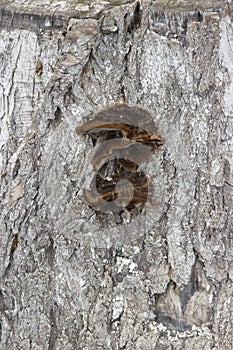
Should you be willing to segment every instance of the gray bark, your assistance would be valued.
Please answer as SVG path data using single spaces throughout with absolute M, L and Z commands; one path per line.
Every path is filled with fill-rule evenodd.
M 233 42 L 232 3 L 223 1 L 188 1 L 135 1 L 94 2 L 58 1 L 40 1 L 37 5 L 33 0 L 1 2 L 0 49 L 0 119 L 1 123 L 0 146 L 1 195 L 0 296 L 0 343 L 2 349 L 89 349 L 221 349 L 233 349 L 233 259 L 232 243 L 233 235 Z M 87 176 L 93 148 L 91 140 L 75 134 L 75 127 L 83 122 L 87 116 L 123 99 L 132 106 L 141 106 L 150 112 L 165 142 L 163 146 L 151 156 L 144 169 L 152 181 L 156 205 L 147 207 L 129 220 L 118 221 L 116 214 L 95 212 L 83 199 L 82 192 Z

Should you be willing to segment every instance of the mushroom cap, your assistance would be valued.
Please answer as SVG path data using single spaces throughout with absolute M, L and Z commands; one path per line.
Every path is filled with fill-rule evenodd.
M 95 115 L 93 119 L 88 121 L 75 129 L 78 134 L 88 134 L 97 133 L 101 131 L 108 130 L 121 130 L 126 133 L 134 128 L 141 129 L 152 135 L 157 135 L 158 133 L 157 129 L 155 126 L 152 116 L 141 107 L 136 107 L 130 106 L 125 103 L 120 104 L 116 104 L 110 107 L 104 109 L 99 112 Z
M 97 169 L 101 166 L 107 161 L 111 159 L 118 158 L 124 159 L 131 162 L 138 164 L 142 163 L 148 159 L 151 153 L 152 149 L 149 145 L 145 145 L 141 143 L 122 138 L 114 138 L 116 139 L 111 139 L 99 144 L 95 150 L 92 160 L 95 169 Z

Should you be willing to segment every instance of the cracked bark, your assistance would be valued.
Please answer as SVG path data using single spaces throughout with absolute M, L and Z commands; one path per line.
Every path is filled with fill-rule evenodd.
M 36 6 L 33 0 L 1 2 L 0 45 L 0 118 L 1 122 L 0 153 L 1 184 L 0 307 L 0 344 L 3 349 L 218 349 L 233 349 L 232 328 L 233 289 L 232 285 L 233 169 L 233 31 L 231 2 L 219 1 L 195 2 L 195 9 L 192 1 L 167 1 L 119 1 L 109 2 L 68 1 L 42 1 Z M 86 205 L 82 193 L 92 152 L 92 144 L 89 139 L 76 136 L 75 129 L 88 115 L 123 99 L 132 105 L 143 106 L 152 115 L 165 143 L 150 159 L 145 168 L 153 183 L 157 205 L 147 207 L 127 225 L 112 214 L 97 213 Z

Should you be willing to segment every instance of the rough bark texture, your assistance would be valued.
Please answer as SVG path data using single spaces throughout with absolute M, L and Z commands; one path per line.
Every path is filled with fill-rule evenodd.
M 192 1 L 116 1 L 112 2 L 66 1 L 23 1 L 1 1 L 0 64 L 0 119 L 1 123 L 0 148 L 1 185 L 0 308 L 0 349 L 66 349 L 147 349 L 210 349 L 229 350 L 233 348 L 233 241 L 233 157 L 233 31 L 231 1 L 197 1 L 193 7 Z M 147 207 L 130 221 L 117 221 L 115 214 L 97 213 L 85 203 L 82 193 L 93 146 L 90 138 L 79 138 L 74 129 L 89 115 L 111 105 L 122 98 L 132 105 L 143 106 L 152 115 L 165 143 L 149 160 L 145 168 L 153 183 L 157 205 Z

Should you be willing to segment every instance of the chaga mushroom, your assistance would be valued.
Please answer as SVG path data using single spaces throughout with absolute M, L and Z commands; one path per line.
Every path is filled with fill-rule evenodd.
M 157 131 L 153 119 L 150 114 L 140 107 L 132 107 L 125 103 L 118 104 L 102 110 L 95 115 L 93 119 L 76 128 L 76 132 L 80 135 L 90 135 L 94 141 L 98 140 L 100 142 L 96 148 L 92 159 L 92 163 L 95 170 L 96 174 L 90 185 L 89 189 L 84 189 L 84 197 L 88 204 L 96 210 L 103 211 L 119 212 L 125 209 L 130 211 L 138 206 L 142 206 L 147 202 L 153 204 L 152 197 L 152 189 L 151 182 L 145 174 L 138 166 L 149 159 L 151 152 L 155 150 L 164 143 Z

